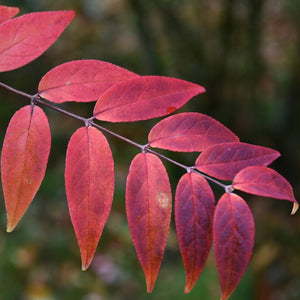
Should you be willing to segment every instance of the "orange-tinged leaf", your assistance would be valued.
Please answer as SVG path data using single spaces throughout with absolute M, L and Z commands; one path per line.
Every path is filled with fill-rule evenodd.
M 127 179 L 126 190 L 126 209 L 128 222 L 131 235 L 138 257 L 144 271 L 147 285 L 147 291 L 150 293 L 153 289 L 158 274 L 166 244 L 169 230 L 171 213 L 171 190 L 168 176 L 164 167 L 159 158 L 152 154 L 148 153 L 140 153 L 132 161 Z
M 13 7 L 1 6 L 0 4 L 0 24 L 10 19 L 19 13 L 19 8 L 17 7 Z
M 51 134 L 47 118 L 42 109 L 37 106 L 28 105 L 17 111 L 12 118 L 7 129 L 3 145 L 1 159 L 1 175 L 7 215 L 7 231 L 11 232 L 15 227 L 25 212 L 39 188 L 44 177 L 49 155 L 51 143 Z
M 57 103 L 62 103 L 68 101 L 85 102 L 92 101 L 96 101 L 105 90 L 116 84 L 134 77 L 138 76 L 138 75 L 125 69 L 110 63 L 97 60 L 77 60 L 62 64 L 49 71 L 41 80 L 39 84 L 39 92 L 40 96 L 50 101 Z
M 86 270 L 90 264 L 94 255 L 96 248 L 109 214 L 113 200 L 114 186 L 114 163 L 109 145 L 103 134 L 98 130 L 93 127 L 81 127 L 72 136 L 69 142 L 66 156 L 65 183 L 67 199 L 72 222 L 80 249 L 82 264 L 82 269 Z
M 100 120 L 114 122 L 128 122 L 149 119 L 166 115 L 171 113 L 182 106 L 194 96 L 204 92 L 205 90 L 202 86 L 182 80 L 174 78 L 159 76 L 141 76 L 121 83 L 112 87 L 99 98 L 94 109 L 94 117 Z
M 246 202 L 238 195 L 230 193 L 226 193 L 220 199 L 217 204 L 214 216 L 213 232 L 215 257 L 222 291 L 222 300 L 227 300 L 237 286 L 243 275 L 251 258 L 254 242 L 254 234 L 255 230 L 254 221 L 251 211 Z
M 57 39 L 76 14 L 72 11 L 53 11 L 49 12 L 37 12 L 23 15 L 0 24 L 0 72 L 12 70 L 23 66 L 37 58 L 51 46 Z
M 255 166 L 251 166 L 243 169 L 234 177 L 232 187 L 235 189 L 243 191 L 251 194 L 290 201 L 294 203 L 292 214 L 296 212 L 298 207 L 297 204 L 298 204 L 294 196 L 292 187 L 289 183 L 284 177 L 274 170 L 266 167 Z
M 232 180 L 237 173 L 244 168 L 250 166 L 267 166 L 280 156 L 279 152 L 269 148 L 238 142 L 236 143 L 226 143 L 214 145 L 203 151 L 196 160 L 196 166 L 198 170 L 209 175 L 222 180 Z
M 229 142 L 235 142 L 239 141 L 238 137 L 227 128 L 216 120 L 206 115 L 199 113 L 180 113 L 164 119 L 155 125 L 149 133 L 148 140 L 151 147 L 156 147 L 174 151 L 183 151 L 185 152 L 202 151 L 208 147 L 215 144 Z
M 186 273 L 186 278 L 185 293 L 188 293 L 194 286 L 203 268 L 210 250 L 212 242 L 212 237 L 213 217 L 215 205 L 214 195 L 209 185 L 205 179 L 198 174 L 192 172 L 182 176 L 177 186 L 175 198 L 175 214 L 176 228 L 179 244 L 185 267 Z

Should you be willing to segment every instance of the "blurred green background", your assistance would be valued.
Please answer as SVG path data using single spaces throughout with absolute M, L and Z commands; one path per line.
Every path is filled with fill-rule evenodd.
M 281 152 L 283 156 L 271 165 L 291 182 L 296 198 L 300 200 L 300 52 L 300 0 L 294 0 L 63 0 L 59 1 L 39 0 L 1 1 L 2 5 L 19 6 L 22 13 L 44 10 L 72 9 L 76 11 L 76 17 L 57 42 L 42 56 L 28 65 L 17 70 L 0 74 L 0 81 L 28 93 L 35 94 L 41 76 L 54 67 L 69 60 L 92 58 L 111 62 L 143 75 L 161 75 L 181 78 L 203 85 L 208 90 L 205 94 L 195 97 L 179 111 L 196 111 L 210 115 L 226 125 L 240 137 L 241 141 L 273 148 Z M 85 273 L 80 270 L 80 256 L 67 209 L 63 177 L 66 146 L 71 135 L 82 123 L 45 108 L 44 109 L 49 118 L 52 134 L 52 147 L 45 179 L 29 210 L 13 233 L 7 234 L 4 201 L 1 191 L 0 214 L 0 300 L 22 299 L 27 300 L 77 299 L 88 300 L 125 299 L 219 299 L 220 289 L 214 258 L 211 252 L 204 270 L 192 292 L 184 295 L 185 274 L 177 243 L 173 217 L 166 252 L 153 294 L 147 294 L 143 274 L 132 244 L 126 220 L 124 203 L 125 183 L 129 165 L 137 150 L 108 135 L 115 160 L 116 186 L 113 207 L 91 267 Z M 283 201 L 247 195 L 246 199 L 252 209 L 256 224 L 256 236 L 254 254 L 245 275 L 231 299 L 256 300 L 300 300 L 300 215 L 290 216 L 291 204 Z M 9 120 L 16 110 L 28 103 L 28 100 L 0 88 L 0 142 L 2 142 Z M 159 119 L 131 124 L 103 124 L 109 128 L 140 143 L 147 143 L 147 135 L 150 129 Z M 85 117 L 92 115 L 93 104 L 63 104 L 62 107 Z M 196 154 L 165 153 L 180 162 L 192 165 Z M 166 163 L 173 190 L 183 171 Z M 216 190 L 216 195 L 220 195 L 221 190 Z

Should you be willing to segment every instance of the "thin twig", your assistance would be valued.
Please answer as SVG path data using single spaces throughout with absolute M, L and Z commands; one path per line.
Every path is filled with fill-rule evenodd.
M 87 125 L 92 126 L 113 136 L 119 139 L 140 149 L 144 152 L 151 153 L 179 167 L 184 169 L 188 172 L 194 172 L 225 189 L 226 192 L 228 192 L 228 186 L 209 176 L 192 167 L 187 166 L 176 161 L 152 149 L 149 144 L 143 145 L 139 144 L 108 129 L 98 124 L 93 121 L 94 118 L 85 118 L 53 105 L 40 98 L 39 94 L 33 95 L 28 94 L 13 88 L 5 84 L 0 82 L 0 86 L 1 86 L 15 93 L 23 96 L 30 99 L 32 104 L 39 104 L 47 107 L 51 109 L 59 112 L 70 117 L 78 120 L 83 122 L 87 127 Z

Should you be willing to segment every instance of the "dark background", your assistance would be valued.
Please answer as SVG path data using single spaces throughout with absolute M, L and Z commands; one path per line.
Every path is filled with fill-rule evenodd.
M 65 0 L 61 1 L 39 0 L 1 1 L 2 5 L 19 6 L 22 13 L 45 10 L 72 9 L 76 11 L 76 17 L 57 42 L 43 55 L 35 61 L 17 70 L 0 74 L 0 81 L 31 94 L 36 93 L 39 80 L 48 71 L 59 64 L 76 59 L 97 59 L 111 62 L 143 75 L 161 75 L 182 78 L 202 85 L 208 90 L 205 94 L 195 97 L 179 111 L 196 111 L 210 115 L 226 125 L 240 137 L 241 141 L 273 148 L 281 152 L 282 156 L 272 166 L 290 181 L 293 186 L 296 198 L 300 200 L 300 84 L 299 80 L 300 64 L 299 60 L 300 40 L 300 1 L 296 0 L 150 0 Z M 126 219 L 124 202 L 125 182 L 130 162 L 138 150 L 108 135 L 115 161 L 116 187 L 113 207 L 91 267 L 85 272 L 81 272 L 79 251 L 67 209 L 63 178 L 65 154 L 68 141 L 73 132 L 83 124 L 51 110 L 44 108 L 49 118 L 52 134 L 52 147 L 45 179 L 33 203 L 13 233 L 7 234 L 4 201 L 1 194 L 0 216 L 0 299 L 8 300 L 15 299 L 72 299 L 95 300 L 120 299 L 219 299 L 220 289 L 213 253 L 209 257 L 205 268 L 191 294 L 184 295 L 185 275 L 176 237 L 173 218 L 166 251 L 156 285 L 152 294 L 147 294 L 142 271 L 132 244 Z M 230 299 L 257 300 L 300 300 L 300 213 L 290 217 L 291 203 L 283 201 L 247 195 L 246 199 L 253 212 L 256 224 L 256 236 L 254 253 L 249 266 L 240 284 Z M 16 110 L 27 104 L 28 100 L 5 90 L 0 89 L 0 142 L 2 142 L 9 120 Z M 130 124 L 103 124 L 109 128 L 140 143 L 146 144 L 148 131 L 158 120 Z M 85 117 L 92 115 L 93 104 L 65 104 L 60 106 Z M 172 158 L 189 165 L 193 164 L 195 154 L 166 153 Z M 183 171 L 166 163 L 173 190 Z

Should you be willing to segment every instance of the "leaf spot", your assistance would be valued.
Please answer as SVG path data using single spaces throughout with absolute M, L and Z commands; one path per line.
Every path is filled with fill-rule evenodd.
M 173 106 L 167 108 L 167 114 L 169 114 L 175 111 L 176 109 L 176 107 L 171 107 Z
M 157 202 L 160 207 L 164 208 L 168 208 L 170 203 L 170 200 L 167 194 L 160 192 L 159 194 L 158 192 L 157 198 Z
M 26 180 L 27 184 L 31 184 L 31 180 L 29 179 Z

